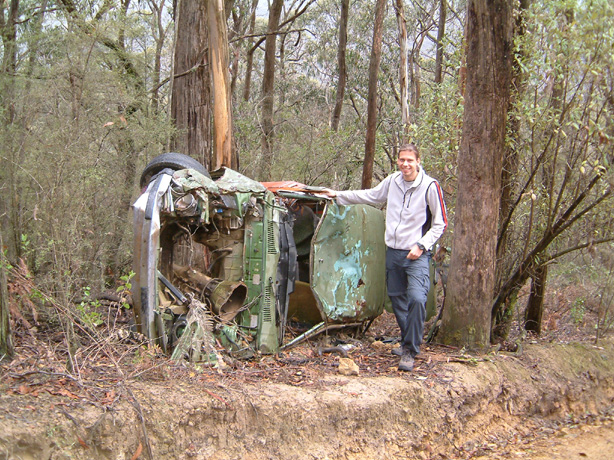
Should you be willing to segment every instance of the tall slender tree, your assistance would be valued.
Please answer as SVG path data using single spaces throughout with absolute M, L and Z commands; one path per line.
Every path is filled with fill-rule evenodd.
M 349 12 L 349 0 L 341 0 L 341 9 L 339 23 L 339 32 L 337 56 L 338 79 L 336 91 L 336 100 L 331 122 L 331 127 L 334 132 L 338 131 L 344 99 L 347 76 L 346 58 L 347 38 L 347 31 Z
M 253 0 L 249 23 L 246 58 L 245 75 L 243 91 L 243 100 L 247 102 L 250 98 L 252 73 L 254 53 L 258 47 L 254 45 L 254 40 L 253 36 L 255 28 L 256 18 L 256 13 L 258 0 Z
M 403 139 L 402 144 L 409 141 L 408 135 L 410 122 L 409 115 L 409 95 L 408 64 L 407 28 L 403 0 L 396 0 L 395 8 L 399 32 L 399 49 L 400 53 L 399 66 L 399 78 L 401 109 L 401 116 L 404 135 L 405 139 Z
M 12 356 L 13 352 L 12 335 L 11 335 L 9 306 L 7 273 L 9 266 L 8 260 L 6 259 L 2 244 L 3 240 L 1 232 L 0 235 L 0 360 L 5 356 Z
M 375 16 L 372 45 L 369 68 L 368 106 L 367 109 L 367 121 L 364 159 L 361 186 L 363 189 L 370 188 L 372 184 L 376 137 L 378 105 L 377 101 L 378 89 L 378 80 L 381 57 L 382 45 L 383 24 L 386 4 L 385 0 L 376 0 L 375 9 Z
M 19 9 L 19 0 L 12 0 L 8 2 L 4 1 L 0 2 L 0 37 L 2 41 L 2 59 L 0 63 L 0 118 L 3 126 L 8 127 L 12 126 L 15 120 L 14 98 L 15 94 L 15 74 L 17 63 L 17 25 Z M 21 234 L 20 197 L 18 191 L 17 167 L 19 163 L 18 158 L 10 140 L 3 139 L 3 149 L 6 155 L 0 176 L 5 181 L 9 190 L 3 192 L 8 199 L 0 199 L 0 219 L 6 220 L 7 238 L 7 244 L 11 258 L 19 256 L 20 250 L 19 238 Z
M 274 106 L 274 96 L 277 34 L 283 5 L 283 0 L 274 0 L 270 7 L 265 49 L 262 91 L 261 118 L 262 131 L 261 138 L 261 156 L 258 171 L 258 176 L 260 180 L 266 180 L 270 178 L 270 165 L 273 160 L 273 148 L 274 122 L 273 118 Z
M 445 30 L 447 13 L 447 0 L 440 0 L 440 4 L 438 24 L 436 49 L 435 70 L 434 82 L 439 84 L 442 83 L 443 75 L 443 58 Z

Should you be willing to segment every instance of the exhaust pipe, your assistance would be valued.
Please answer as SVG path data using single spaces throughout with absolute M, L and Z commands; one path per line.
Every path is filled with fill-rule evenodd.
M 202 273 L 188 267 L 173 265 L 173 269 L 176 275 L 187 281 L 192 286 L 209 300 L 211 304 L 212 312 L 223 321 L 227 322 L 233 320 L 241 310 L 247 296 L 247 287 L 242 281 L 230 281 L 210 277 Z

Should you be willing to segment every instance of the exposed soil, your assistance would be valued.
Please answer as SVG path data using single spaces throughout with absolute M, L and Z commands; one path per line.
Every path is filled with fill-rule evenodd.
M 590 322 L 570 325 L 560 314 L 555 329 L 547 329 L 540 340 L 513 341 L 485 355 L 470 355 L 458 349 L 436 345 L 425 346 L 412 373 L 401 373 L 396 369 L 397 359 L 390 352 L 396 331 L 393 315 L 386 313 L 377 319 L 361 341 L 341 334 L 323 341 L 307 343 L 275 356 L 263 356 L 246 362 L 227 358 L 221 367 L 172 363 L 158 351 L 116 333 L 123 325 L 118 312 L 103 336 L 92 338 L 74 353 L 72 371 L 67 371 L 67 355 L 61 333 L 15 327 L 16 358 L 0 367 L 0 458 L 19 459 L 410 459 L 522 458 L 539 459 L 611 458 L 614 427 L 614 341 L 607 337 L 596 346 L 591 342 Z M 322 353 L 322 347 L 341 344 L 359 368 L 360 376 L 339 374 L 340 353 Z
M 614 423 L 611 417 L 606 418 L 602 417 L 597 420 L 570 421 L 565 424 L 542 429 L 538 432 L 529 436 L 512 439 L 505 447 L 489 443 L 485 444 L 475 458 L 484 460 L 515 459 L 548 460 L 556 459 L 561 460 L 576 460 L 584 458 L 595 460 L 610 460 L 614 451 Z

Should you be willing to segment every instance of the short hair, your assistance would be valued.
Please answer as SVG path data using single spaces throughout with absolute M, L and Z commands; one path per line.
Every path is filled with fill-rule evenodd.
M 416 145 L 412 143 L 407 143 L 409 144 L 404 144 L 399 147 L 397 156 L 401 156 L 400 155 L 401 152 L 406 151 L 413 152 L 415 155 L 417 160 L 420 159 L 420 153 L 417 146 Z

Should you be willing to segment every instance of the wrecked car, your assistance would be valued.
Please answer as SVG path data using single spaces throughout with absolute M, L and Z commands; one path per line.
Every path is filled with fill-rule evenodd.
M 249 357 L 257 353 L 272 354 L 325 330 L 346 327 L 363 328 L 382 312 L 386 298 L 385 271 L 384 217 L 382 211 L 366 205 L 340 206 L 317 188 L 293 182 L 259 183 L 227 167 L 210 173 L 193 158 L 178 153 L 167 153 L 155 158 L 145 168 L 141 177 L 142 193 L 134 204 L 134 266 L 133 295 L 137 330 L 167 352 L 175 351 L 183 338 L 188 337 L 200 347 L 223 348 L 234 356 Z M 292 330 L 305 332 L 286 341 L 286 330 L 290 323 L 300 325 Z M 183 347 L 180 353 L 195 353 L 193 342 L 191 352 Z

